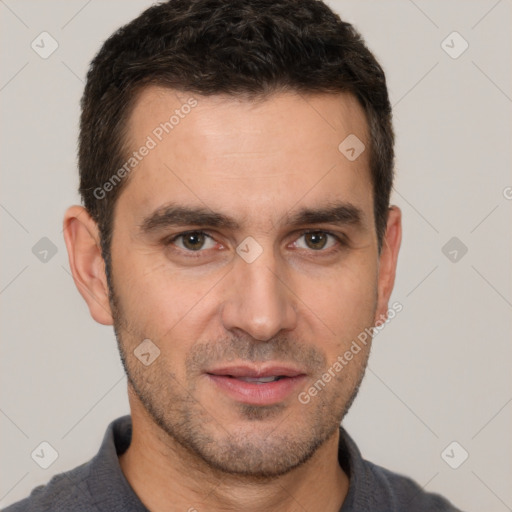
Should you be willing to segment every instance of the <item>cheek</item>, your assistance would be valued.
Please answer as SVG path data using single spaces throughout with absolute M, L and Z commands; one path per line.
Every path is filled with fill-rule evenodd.
M 171 271 L 165 263 L 151 264 L 151 258 L 126 256 L 116 267 L 115 284 L 116 293 L 122 305 L 123 313 L 130 327 L 131 332 L 136 332 L 138 336 L 146 337 L 162 343 L 174 337 L 183 338 L 182 334 L 185 329 L 188 333 L 183 342 L 195 335 L 191 330 L 200 328 L 198 320 L 198 313 L 201 309 L 201 304 L 211 287 L 211 283 L 207 279 L 187 278 L 185 272 Z
M 325 337 L 319 336 L 314 337 L 317 347 L 324 351 L 328 363 L 325 371 L 320 378 L 323 382 L 333 382 L 329 389 L 329 396 L 338 401 L 340 408 L 344 408 L 351 397 L 355 388 L 362 378 L 368 358 L 372 340 L 369 328 L 372 326 L 376 307 L 376 279 L 372 277 L 371 269 L 367 268 L 363 271 L 348 271 L 339 273 L 336 279 L 329 282 L 318 296 L 315 306 L 321 319 L 332 331 L 328 339 L 332 341 L 328 343 Z M 318 328 L 326 332 L 321 323 L 317 321 Z
M 300 296 L 311 309 L 335 334 L 335 338 L 339 344 L 344 344 L 349 336 L 355 336 L 371 324 L 375 312 L 377 296 L 376 291 L 376 268 L 370 264 L 361 264 L 357 265 L 344 265 L 336 272 L 321 279 L 309 279 L 304 282 Z

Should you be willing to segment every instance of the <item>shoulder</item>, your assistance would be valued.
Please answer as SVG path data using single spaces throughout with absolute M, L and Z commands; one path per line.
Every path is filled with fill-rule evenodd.
M 363 458 L 356 444 L 344 428 L 340 426 L 339 461 L 341 466 L 349 475 L 350 481 L 348 494 L 340 512 L 462 512 L 439 494 L 427 492 L 416 482 L 410 478 L 382 467 Z
M 36 487 L 28 497 L 4 509 L 4 512 L 73 512 L 106 510 L 119 512 L 129 510 L 147 510 L 138 499 L 121 473 L 116 454 L 119 449 L 121 453 L 129 442 L 131 431 L 130 416 L 117 419 L 109 425 L 102 446 L 94 459 L 71 470 L 54 476 L 47 484 Z M 345 430 L 341 429 L 339 452 L 339 460 L 341 465 L 350 475 L 349 493 L 342 507 L 342 512 L 422 512 L 462 512 L 439 495 L 425 492 L 416 482 L 409 478 L 386 469 L 363 459 L 357 447 Z
M 134 510 L 134 503 L 137 504 L 137 499 L 123 475 L 119 465 L 117 454 L 126 449 L 131 439 L 131 417 L 127 415 L 113 420 L 106 429 L 99 451 L 92 459 L 70 470 L 54 475 L 48 483 L 34 488 L 28 497 L 5 508 L 2 512 L 62 512 L 97 511 L 101 509 L 119 512 L 129 510 Z M 138 510 L 144 509 L 139 506 Z
M 438 494 L 425 491 L 419 484 L 409 477 L 396 473 L 368 461 L 363 461 L 369 476 L 369 481 L 373 481 L 374 485 L 374 502 L 375 510 L 378 510 L 378 506 L 387 503 L 385 510 L 392 510 L 398 512 L 408 512 L 412 510 L 416 512 L 462 512 L 445 498 Z
M 54 475 L 47 484 L 38 486 L 33 489 L 29 496 L 3 509 L 3 512 L 42 512 L 87 511 L 96 510 L 92 502 L 92 497 L 88 488 L 87 479 L 90 469 L 90 463 L 85 463 L 69 471 Z

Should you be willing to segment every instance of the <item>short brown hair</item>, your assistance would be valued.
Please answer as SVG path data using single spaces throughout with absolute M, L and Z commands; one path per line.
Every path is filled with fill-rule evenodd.
M 79 141 L 80 192 L 85 207 L 99 226 L 102 250 L 108 277 L 110 269 L 110 252 L 114 208 L 127 178 L 100 199 L 95 191 L 110 179 L 126 160 L 126 126 L 138 94 L 143 87 L 151 84 L 204 95 L 226 94 L 235 96 L 262 97 L 277 91 L 294 91 L 308 93 L 323 93 L 350 92 L 358 99 L 365 112 L 370 134 L 369 162 L 374 195 L 374 209 L 379 250 L 385 233 L 390 194 L 393 181 L 394 137 L 385 74 L 357 31 L 319 0 L 170 0 L 150 7 L 134 20 L 119 29 L 107 40 L 91 63 L 81 104 L 82 110 Z

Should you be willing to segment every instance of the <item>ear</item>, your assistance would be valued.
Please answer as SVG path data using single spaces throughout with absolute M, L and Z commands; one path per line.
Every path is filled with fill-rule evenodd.
M 96 223 L 88 213 L 86 209 L 80 206 L 72 206 L 66 210 L 63 223 L 65 243 L 67 248 L 70 267 L 75 284 L 88 306 L 91 316 L 99 323 L 105 325 L 113 325 L 113 319 L 108 297 L 109 297 L 104 261 L 101 254 L 99 231 Z
M 400 247 L 402 234 L 401 219 L 401 211 L 397 206 L 391 206 L 388 211 L 388 217 L 386 229 L 379 258 L 378 289 L 378 297 L 377 308 L 375 316 L 375 321 L 380 320 L 382 321 L 387 319 L 388 305 L 389 299 L 394 285 L 398 255 Z

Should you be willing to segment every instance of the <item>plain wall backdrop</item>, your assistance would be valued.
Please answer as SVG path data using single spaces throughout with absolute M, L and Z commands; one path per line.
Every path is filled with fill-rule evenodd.
M 511 265 L 511 216 L 512 200 L 511 151 L 511 30 L 512 8 L 510 0 L 451 1 L 357 0 L 329 2 L 344 20 L 354 23 L 385 69 L 394 110 L 397 179 L 392 201 L 403 209 L 404 236 L 392 302 L 399 301 L 404 308 L 375 339 L 367 373 L 359 395 L 344 423 L 367 459 L 414 478 L 428 490 L 442 493 L 466 512 L 512 510 Z M 95 324 L 72 280 L 62 233 L 62 216 L 67 206 L 79 202 L 76 154 L 80 100 L 89 63 L 109 34 L 150 5 L 149 1 L 42 1 L 0 0 L 1 195 L 0 200 L 1 244 L 0 287 L 1 316 L 0 405 L 1 450 L 0 503 L 3 507 L 28 495 L 34 486 L 95 456 L 109 421 L 129 412 L 124 373 L 118 356 L 113 329 Z M 45 440 L 58 452 L 58 459 L 46 470 L 35 463 L 30 454 Z

